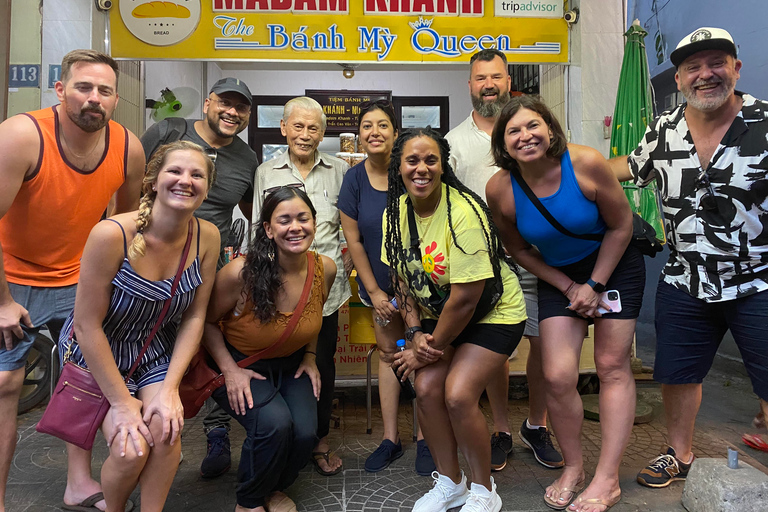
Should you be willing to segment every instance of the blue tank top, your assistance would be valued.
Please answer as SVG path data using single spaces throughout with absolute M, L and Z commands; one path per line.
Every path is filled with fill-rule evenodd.
M 574 263 L 586 257 L 599 248 L 601 242 L 574 238 L 563 234 L 551 225 L 547 219 L 543 216 L 520 187 L 515 178 L 511 177 L 514 195 L 518 231 L 527 242 L 537 247 L 545 262 L 551 266 L 558 267 Z M 559 189 L 553 195 L 539 199 L 552 216 L 564 227 L 575 234 L 605 234 L 606 226 L 598 211 L 596 204 L 585 197 L 578 186 L 568 150 L 561 156 L 561 180 Z

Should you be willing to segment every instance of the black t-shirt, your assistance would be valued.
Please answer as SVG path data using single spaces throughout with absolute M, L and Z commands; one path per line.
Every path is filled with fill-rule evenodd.
M 234 207 L 242 201 L 252 203 L 255 171 L 259 164 L 256 153 L 241 139 L 237 135 L 229 145 L 215 149 L 216 155 L 215 165 L 217 173 L 216 179 L 206 199 L 198 209 L 196 215 L 215 224 L 221 233 L 221 248 L 220 267 L 223 260 L 223 251 L 230 232 Z M 170 121 L 166 119 L 150 127 L 141 138 L 147 161 L 158 147 L 168 142 L 178 140 L 179 132 L 170 128 Z M 212 149 L 197 133 L 194 127 L 195 120 L 186 119 L 186 132 L 181 135 L 181 140 L 187 140 L 195 143 L 206 149 Z

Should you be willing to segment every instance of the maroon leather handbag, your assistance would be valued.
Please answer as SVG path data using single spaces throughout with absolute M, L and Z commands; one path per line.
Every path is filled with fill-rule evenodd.
M 191 361 L 187 371 L 181 381 L 179 388 L 179 394 L 184 410 L 184 418 L 189 419 L 196 416 L 205 402 L 215 390 L 225 384 L 225 377 L 220 373 L 215 371 L 208 365 L 206 349 L 202 345 Z M 278 340 L 268 347 L 238 362 L 238 366 L 244 368 L 263 358 L 284 343 L 294 330 L 308 301 L 314 278 L 315 257 L 308 252 L 307 256 L 308 260 L 307 276 L 301 296 L 292 316 Z
M 63 358 L 65 362 L 58 383 L 42 417 L 36 427 L 36 431 L 54 436 L 85 450 L 91 450 L 98 430 L 101 426 L 110 406 L 92 373 L 69 360 L 72 344 Z M 166 300 L 155 324 L 131 368 L 125 378 L 126 383 L 135 371 L 166 315 L 176 290 L 187 259 L 192 237 L 192 221 L 190 220 L 187 240 L 178 269 L 171 288 L 170 298 Z M 73 337 L 73 328 L 68 336 Z

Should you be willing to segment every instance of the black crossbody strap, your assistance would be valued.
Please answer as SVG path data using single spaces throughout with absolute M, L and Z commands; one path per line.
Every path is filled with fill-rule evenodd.
M 603 235 L 595 234 L 575 234 L 560 224 L 551 214 L 536 196 L 520 174 L 518 169 L 512 169 L 510 173 L 531 202 L 554 228 L 563 234 L 570 237 L 580 239 L 594 241 L 603 241 Z
M 408 223 L 411 249 L 415 251 L 418 256 L 421 265 L 422 260 L 422 254 L 420 249 L 419 238 L 415 216 L 414 210 L 410 199 L 408 196 L 405 201 L 407 210 Z M 431 279 L 426 279 L 430 291 L 431 299 L 438 300 L 444 296 L 442 295 L 434 285 Z

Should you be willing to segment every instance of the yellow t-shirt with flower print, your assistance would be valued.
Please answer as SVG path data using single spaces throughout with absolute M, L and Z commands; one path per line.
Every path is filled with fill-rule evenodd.
M 415 296 L 420 308 L 421 318 L 437 319 L 427 306 L 430 294 L 426 280 L 430 279 L 440 291 L 448 292 L 451 283 L 470 283 L 494 277 L 488 253 L 487 244 L 480 221 L 469 203 L 456 189 L 450 189 L 451 218 L 458 245 L 454 242 L 448 224 L 447 185 L 442 184 L 442 195 L 436 210 L 431 216 L 423 218 L 415 215 L 422 259 L 418 262 L 418 256 L 409 250 L 408 266 L 414 280 L 409 284 L 411 294 Z M 501 262 L 501 273 L 504 290 L 501 298 L 493 310 L 478 323 L 486 324 L 518 324 L 527 319 L 524 298 L 517 277 L 505 262 Z M 400 197 L 400 228 L 403 247 L 411 247 L 405 194 Z M 384 244 L 382 244 L 382 261 L 389 265 Z M 383 229 L 386 237 L 386 211 L 383 217 Z M 482 214 L 480 206 L 473 202 L 476 209 Z

